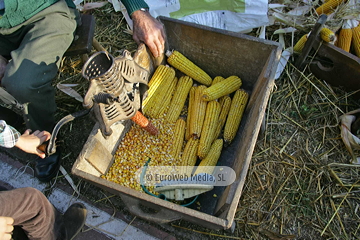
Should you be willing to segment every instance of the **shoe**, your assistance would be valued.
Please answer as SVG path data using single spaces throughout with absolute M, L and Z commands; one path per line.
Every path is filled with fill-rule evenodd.
M 56 175 L 59 170 L 60 167 L 61 155 L 58 147 L 57 150 L 53 155 L 48 156 L 43 159 L 39 157 L 36 164 L 35 169 L 35 177 L 36 177 L 42 182 L 48 182 L 52 180 Z
M 23 118 L 19 115 L 13 111 L 5 107 L 1 106 L 0 107 L 0 120 L 4 120 L 8 124 L 16 129 L 20 128 L 21 126 L 24 122 Z
M 85 223 L 87 214 L 87 210 L 85 206 L 83 204 L 79 203 L 74 203 L 67 209 L 63 216 L 63 222 L 65 229 L 66 240 L 73 240 L 77 234 L 81 231 Z

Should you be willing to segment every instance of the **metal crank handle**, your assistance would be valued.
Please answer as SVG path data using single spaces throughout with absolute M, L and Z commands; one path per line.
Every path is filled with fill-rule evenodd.
M 84 116 L 88 114 L 91 110 L 92 109 L 85 109 L 87 110 L 82 110 L 68 115 L 62 118 L 55 126 L 53 130 L 50 138 L 48 142 L 44 144 L 47 144 L 45 153 L 47 157 L 55 153 L 56 151 L 56 143 L 55 143 L 57 135 L 61 127 L 67 123 L 75 119 L 76 118 Z M 39 148 L 41 151 L 43 147 L 41 147 L 42 145 Z

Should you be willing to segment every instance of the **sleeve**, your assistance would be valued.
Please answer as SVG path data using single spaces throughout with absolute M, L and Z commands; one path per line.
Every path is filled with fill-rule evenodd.
M 133 12 L 142 8 L 150 9 L 147 3 L 143 0 L 121 0 L 121 1 L 124 5 L 125 6 L 130 17 L 132 17 L 131 16 Z
M 7 123 L 3 120 L 0 120 L 0 146 L 7 148 L 13 148 L 21 135 L 17 130 L 10 126 L 6 124 Z

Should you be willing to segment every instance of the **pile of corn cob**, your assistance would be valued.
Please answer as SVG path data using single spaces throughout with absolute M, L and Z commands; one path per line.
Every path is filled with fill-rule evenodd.
M 143 103 L 142 110 L 144 115 L 148 117 L 159 130 L 159 134 L 151 135 L 136 125 L 132 126 L 123 139 L 116 154 L 114 164 L 110 169 L 107 175 L 103 177 L 109 180 L 141 191 L 141 185 L 135 181 L 135 172 L 145 164 L 147 160 L 151 158 L 149 166 L 185 166 L 193 168 L 199 160 L 199 166 L 203 167 L 201 172 L 211 174 L 220 156 L 223 146 L 231 143 L 237 131 L 250 94 L 241 88 L 242 82 L 238 76 L 230 76 L 226 78 L 218 76 L 213 79 L 206 73 L 178 51 L 167 52 L 167 61 L 169 65 L 161 65 L 157 67 L 149 82 L 149 88 L 147 97 Z M 179 70 L 183 75 L 177 78 L 175 69 Z M 197 171 L 193 174 L 201 173 Z
M 341 28 L 333 31 L 328 28 L 322 28 L 320 32 L 320 36 L 322 40 L 326 42 L 331 43 L 347 52 L 351 53 L 359 57 L 360 57 L 360 26 L 359 21 L 347 19 L 344 19 Z M 315 10 L 318 16 L 322 14 L 328 15 L 334 12 L 339 6 L 348 2 L 347 0 L 327 0 Z M 301 52 L 307 40 L 309 33 L 302 36 L 294 46 L 293 51 L 299 53 Z

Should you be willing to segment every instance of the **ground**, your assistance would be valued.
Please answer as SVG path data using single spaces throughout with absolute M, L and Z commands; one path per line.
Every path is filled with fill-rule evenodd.
M 359 101 L 351 94 L 314 77 L 307 68 L 302 73 L 294 67 L 292 58 L 280 78 L 275 81 L 275 86 L 270 97 L 265 119 L 265 130 L 258 138 L 238 208 L 235 215 L 235 231 L 214 231 L 181 220 L 161 226 L 151 223 L 176 235 L 180 239 L 354 239 L 358 239 L 360 224 L 359 203 L 360 197 L 358 189 L 359 171 L 357 166 L 351 164 L 351 158 L 340 137 L 339 116 L 359 107 Z M 136 46 L 130 34 L 126 33 L 126 25 L 121 13 L 115 13 L 109 3 L 105 7 L 92 11 L 96 18 L 96 38 L 112 55 L 117 56 L 121 49 L 135 50 Z M 69 173 L 94 124 L 93 118 L 88 114 L 65 125 L 61 130 L 61 147 L 64 155 L 63 166 Z M 82 194 L 97 204 L 104 204 L 117 210 L 127 213 L 126 207 L 118 197 L 81 180 L 75 176 L 71 176 Z M 81 75 L 82 63 L 78 57 L 70 58 L 66 57 L 54 85 L 61 83 L 79 84 L 75 89 L 83 96 L 89 85 Z M 57 90 L 58 120 L 69 114 L 83 109 L 81 103 Z M 57 179 L 67 184 L 64 177 Z

